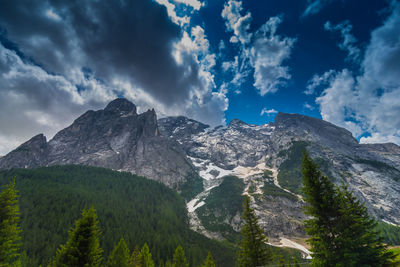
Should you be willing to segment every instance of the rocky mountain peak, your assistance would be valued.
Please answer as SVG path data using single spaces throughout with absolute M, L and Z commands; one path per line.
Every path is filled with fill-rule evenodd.
M 159 119 L 158 122 L 159 129 L 161 134 L 167 137 L 173 136 L 175 137 L 179 136 L 178 139 L 183 138 L 190 138 L 192 134 L 197 134 L 204 131 L 206 129 L 210 126 L 202 123 L 192 119 L 190 119 L 184 116 L 175 116 L 173 117 L 167 117 Z
M 44 160 L 45 154 L 47 153 L 48 149 L 46 138 L 43 134 L 38 134 L 26 142 L 21 145 L 1 159 L 0 164 L 0 168 L 12 168 L 17 167 L 21 168 L 32 167 L 36 167 L 41 166 Z
M 275 117 L 274 125 L 279 129 L 284 129 L 286 133 L 288 130 L 300 136 L 304 136 L 308 135 L 313 139 L 317 138 L 324 143 L 329 146 L 336 146 L 338 145 L 351 147 L 355 145 L 358 145 L 358 141 L 353 137 L 352 133 L 344 128 L 335 125 L 324 120 L 303 115 L 297 114 L 292 114 L 280 112 Z
M 136 115 L 136 106 L 131 102 L 124 98 L 117 98 L 109 103 L 104 110 L 105 111 L 119 112 L 126 115 L 128 114 L 132 115 Z
M 143 113 L 137 114 L 136 106 L 131 102 L 121 97 L 112 101 L 103 109 L 95 111 L 88 111 L 75 120 L 71 125 L 60 131 L 47 143 L 45 137 L 41 134 L 34 137 L 16 149 L 0 159 L 0 169 L 19 168 L 31 168 L 41 166 L 45 166 L 69 164 L 75 164 L 104 167 L 122 171 L 127 171 L 159 181 L 178 190 L 194 172 L 192 165 L 187 160 L 185 154 L 176 142 L 159 135 L 157 117 L 155 110 L 150 109 Z
M 244 125 L 248 125 L 248 124 L 244 122 L 239 119 L 236 118 L 232 120 L 231 121 L 228 126 L 229 127 L 240 127 Z
M 139 115 L 139 119 L 141 122 L 141 126 L 143 130 L 142 132 L 143 136 L 149 137 L 153 136 L 157 136 L 159 134 L 158 131 L 157 117 L 156 113 L 154 109 L 150 109 L 145 112 Z

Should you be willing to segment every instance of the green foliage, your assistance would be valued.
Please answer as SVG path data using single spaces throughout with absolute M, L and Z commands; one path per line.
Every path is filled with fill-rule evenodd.
M 129 261 L 130 267 L 142 267 L 142 256 L 138 248 L 138 246 L 136 246 L 132 253 L 132 254 Z
M 172 266 L 175 267 L 188 267 L 189 265 L 186 258 L 185 253 L 182 247 L 179 245 L 176 249 L 173 256 L 173 261 Z
M 145 242 L 141 250 L 140 255 L 141 253 L 142 266 L 145 267 L 153 267 L 155 266 L 154 262 L 152 258 L 152 254 L 151 254 L 148 246 Z
M 19 251 L 21 244 L 20 245 L 21 235 L 20 237 L 21 230 L 18 224 L 20 220 L 20 214 L 18 202 L 18 192 L 15 188 L 15 177 L 9 184 L 5 186 L 3 190 L 0 194 L 0 266 L 9 266 L 9 264 L 19 264 L 18 262 L 20 255 Z
M 400 245 L 400 227 L 396 226 L 383 222 L 379 221 L 377 226 L 376 229 L 381 235 L 385 243 L 389 245 Z
M 244 200 L 243 207 L 243 213 L 242 217 L 244 221 L 241 232 L 242 237 L 240 247 L 238 254 L 238 266 L 249 267 L 264 266 L 272 261 L 272 255 L 269 249 L 266 244 L 267 239 L 258 223 L 257 218 L 254 211 L 250 206 L 250 198 L 246 196 Z
M 226 219 L 232 218 L 237 214 L 242 212 L 242 208 L 243 198 L 242 194 L 245 186 L 242 180 L 234 176 L 226 176 L 218 187 L 211 189 L 210 193 L 205 200 L 206 204 L 196 210 L 199 218 L 205 228 L 211 231 L 221 233 L 223 237 L 232 242 L 236 241 L 239 237 L 239 234 L 233 230 L 231 226 L 226 223 Z
M 174 191 L 162 184 L 145 178 L 126 173 L 100 168 L 81 166 L 54 166 L 45 168 L 29 169 L 18 169 L 6 171 L 0 171 L 0 186 L 9 183 L 9 177 L 17 176 L 17 182 L 16 187 L 21 195 L 20 199 L 22 238 L 22 250 L 26 252 L 29 258 L 29 266 L 45 265 L 55 254 L 57 247 L 67 241 L 68 230 L 79 216 L 83 208 L 92 205 L 96 207 L 102 231 L 101 246 L 104 250 L 104 256 L 106 259 L 121 236 L 125 238 L 128 248 L 133 249 L 136 245 L 141 247 L 146 241 L 149 246 L 155 263 L 170 258 L 178 244 L 182 244 L 186 251 L 186 255 L 190 264 L 196 266 L 201 265 L 209 250 L 214 251 L 216 256 L 215 260 L 218 266 L 233 266 L 235 251 L 232 245 L 209 239 L 189 229 L 185 201 Z
M 305 222 L 306 233 L 310 236 L 309 241 L 313 255 L 312 263 L 316 266 L 383 266 L 391 262 L 393 255 L 387 249 L 378 233 L 374 230 L 376 226 L 376 221 L 370 217 L 365 206 L 358 201 L 346 187 L 337 187 L 325 176 L 320 171 L 318 165 L 313 162 L 306 152 L 304 154 L 302 168 L 305 200 L 309 204 L 305 209 L 306 214 L 313 217 Z
M 297 196 L 293 195 L 294 194 L 289 193 L 273 184 L 274 183 L 265 182 L 263 188 L 262 188 L 264 195 L 267 195 L 275 197 L 284 197 L 292 201 L 298 201 L 298 200 Z
M 69 233 L 68 239 L 66 244 L 61 246 L 57 253 L 54 263 L 54 266 L 61 267 L 100 266 L 102 259 L 103 250 L 100 247 L 100 243 L 99 239 L 100 233 L 97 216 L 94 208 L 93 207 L 83 210 L 81 218 L 76 221 L 75 226 Z
M 210 252 L 209 252 L 205 261 L 201 267 L 215 267 L 215 265 L 214 261 Z
M 398 246 L 397 248 L 393 248 L 389 250 L 395 255 L 395 259 L 393 261 L 397 263 L 400 263 L 400 249 Z
M 194 172 L 189 174 L 186 178 L 186 179 L 185 183 L 181 184 L 179 188 L 181 196 L 186 200 L 190 200 L 194 198 L 197 194 L 201 193 L 204 189 L 203 183 L 203 179 L 196 173 Z
M 269 170 L 264 170 L 263 174 L 263 178 L 266 179 L 273 179 L 273 172 Z
M 118 244 L 115 246 L 108 259 L 107 266 L 110 267 L 130 267 L 129 261 L 130 257 L 130 252 L 124 239 L 125 238 L 121 238 Z
M 301 164 L 302 155 L 302 151 L 305 150 L 309 143 L 302 141 L 293 141 L 291 147 L 287 150 L 281 150 L 278 154 L 279 157 L 286 157 L 285 161 L 279 166 L 278 180 L 280 185 L 285 188 L 297 194 L 301 194 L 302 181 Z
M 256 186 L 252 181 L 248 189 L 248 191 L 249 194 L 252 194 L 256 191 L 257 187 Z

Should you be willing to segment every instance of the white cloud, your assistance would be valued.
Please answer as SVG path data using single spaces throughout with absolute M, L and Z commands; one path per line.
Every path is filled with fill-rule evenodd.
M 306 103 L 303 104 L 303 107 L 306 109 L 311 110 L 311 111 L 315 109 L 315 107 L 306 102 Z
M 225 111 L 228 106 L 227 90 L 223 87 L 217 88 L 214 81 L 214 67 L 216 63 L 216 55 L 211 50 L 209 42 L 203 28 L 189 25 L 190 17 L 204 2 L 194 1 L 179 1 L 192 7 L 176 10 L 177 3 L 170 0 L 157 0 L 153 1 L 112 1 L 113 8 L 102 2 L 88 2 L 71 11 L 69 4 L 53 5 L 49 3 L 36 2 L 32 4 L 35 8 L 29 16 L 14 5 L 7 5 L 8 9 L 0 9 L 4 13 L 17 14 L 6 17 L 11 21 L 4 21 L 9 40 L 17 44 L 24 58 L 31 58 L 41 66 L 23 60 L 12 50 L 0 46 L 0 124 L 8 127 L 0 127 L 0 154 L 6 153 L 18 143 L 22 143 L 38 133 L 44 133 L 48 138 L 69 124 L 78 116 L 87 110 L 104 108 L 107 102 L 119 96 L 125 97 L 136 104 L 139 112 L 155 107 L 158 116 L 185 115 L 212 125 L 224 124 Z M 130 16 L 129 10 L 134 10 L 147 16 Z M 26 29 L 26 21 L 39 21 Z M 11 18 L 16 18 L 21 22 L 17 26 Z M 76 14 L 83 14 L 84 20 Z M 61 20 L 57 22 L 57 15 Z
M 336 74 L 334 70 L 330 70 L 321 75 L 315 74 L 307 83 L 306 89 L 304 92 L 304 94 L 309 95 L 311 95 L 315 93 L 315 89 L 320 86 L 323 85 L 325 85 L 330 82 L 335 75 Z
M 319 12 L 327 5 L 333 1 L 334 0 L 308 0 L 307 2 L 307 6 L 305 10 L 302 15 L 303 17 L 315 14 Z
M 172 21 L 178 25 L 182 26 L 186 25 L 190 23 L 190 17 L 185 15 L 186 16 L 178 16 L 175 10 L 176 8 L 176 6 L 168 0 L 155 0 L 157 3 L 166 7 L 168 15 L 171 19 Z M 182 0 L 183 3 L 186 0 Z
M 248 12 L 244 15 L 241 14 L 243 10 L 241 1 L 230 0 L 224 4 L 224 8 L 222 12 L 222 16 L 226 21 L 226 26 L 228 30 L 233 32 L 234 36 L 230 40 L 233 44 L 239 41 L 243 44 L 250 42 L 252 34 L 248 32 L 252 18 L 250 12 Z
M 321 96 L 317 98 L 317 102 L 320 106 L 321 114 L 324 119 L 349 129 L 356 137 L 364 133 L 370 133 L 370 137 L 361 137 L 360 142 L 394 142 L 400 144 L 400 71 L 400 4 L 397 3 L 392 6 L 392 13 L 386 20 L 383 25 L 376 29 L 371 34 L 371 39 L 366 49 L 364 57 L 360 66 L 361 68 L 360 74 L 357 76 L 345 69 L 337 74 L 330 80 L 329 85 L 323 92 Z
M 251 22 L 252 18 L 250 12 L 244 12 L 241 1 L 230 0 L 225 3 L 222 16 L 225 20 L 227 31 L 234 33 L 230 39 L 230 43 L 238 43 L 239 56 L 235 57 L 234 61 L 223 62 L 222 67 L 224 71 L 231 71 L 233 76 L 230 83 L 235 87 L 239 86 L 251 72 L 253 72 L 254 86 L 262 96 L 268 93 L 274 93 L 281 87 L 285 85 L 287 80 L 291 78 L 288 66 L 283 65 L 284 61 L 289 58 L 295 39 L 281 36 L 276 33 L 278 25 L 282 22 L 281 16 L 271 17 L 257 30 L 251 33 Z
M 216 63 L 216 55 L 210 51 L 210 45 L 203 28 L 199 26 L 190 28 L 190 32 L 184 32 L 182 39 L 174 45 L 174 49 L 173 54 L 178 64 L 191 68 L 192 66 L 186 64 L 185 60 L 188 56 L 195 61 L 199 69 L 198 72 L 200 84 L 191 87 L 189 91 L 189 96 L 184 105 L 180 104 L 175 107 L 169 108 L 169 112 L 165 112 L 165 114 L 172 115 L 185 115 L 209 124 L 213 126 L 219 125 L 225 123 L 225 111 L 228 107 L 228 99 L 226 95 L 227 92 L 223 89 L 215 91 L 216 86 L 214 80 L 213 69 Z
M 250 49 L 251 56 L 250 61 L 254 69 L 254 86 L 258 89 L 261 96 L 262 96 L 268 93 L 274 93 L 278 90 L 280 86 L 285 85 L 286 81 L 291 78 L 288 66 L 283 66 L 283 62 L 289 58 L 291 50 L 295 41 L 293 38 L 282 37 L 276 34 L 276 30 L 281 21 L 281 17 L 271 17 L 257 32 L 253 45 Z
M 0 124 L 4 126 L 0 128 L 0 154 L 4 154 L 21 143 L 29 139 L 36 134 L 43 133 L 50 139 L 56 132 L 70 123 L 79 115 L 87 109 L 92 108 L 98 108 L 104 105 L 105 102 L 116 97 L 110 89 L 105 89 L 103 85 L 92 79 L 84 79 L 87 86 L 84 91 L 78 92 L 76 86 L 62 76 L 54 75 L 48 73 L 39 67 L 22 61 L 16 53 L 6 48 L 0 44 L 0 68 L 1 72 L 0 79 L 0 104 L 1 108 L 0 119 Z
M 45 13 L 47 17 L 52 19 L 56 21 L 60 21 L 61 19 L 61 17 L 56 13 L 55 13 L 53 9 L 48 9 Z
M 341 23 L 336 25 L 332 25 L 328 20 L 324 25 L 324 29 L 331 32 L 339 31 L 341 35 L 342 41 L 342 42 L 338 44 L 339 48 L 342 50 L 347 51 L 348 55 L 346 59 L 351 60 L 357 62 L 359 59 L 361 51 L 360 50 L 355 44 L 358 40 L 351 34 L 352 26 L 349 22 L 350 21 L 345 21 Z
M 204 1 L 203 3 L 197 0 L 173 0 L 178 3 L 182 3 L 186 5 L 190 6 L 195 10 L 197 11 L 200 10 L 201 7 L 204 6 Z
M 269 115 L 278 113 L 279 112 L 274 109 L 271 109 L 263 108 L 260 113 L 260 116 L 263 116 L 265 114 L 269 116 Z
M 341 72 L 336 74 L 336 75 L 330 82 L 328 87 L 322 92 L 321 96 L 316 99 L 316 103 L 320 105 L 320 112 L 323 119 L 333 123 L 336 125 L 344 127 L 351 131 L 356 136 L 363 134 L 360 126 L 353 121 L 355 119 L 353 114 L 356 111 L 351 107 L 357 96 L 353 90 L 355 83 L 352 73 L 346 69 Z

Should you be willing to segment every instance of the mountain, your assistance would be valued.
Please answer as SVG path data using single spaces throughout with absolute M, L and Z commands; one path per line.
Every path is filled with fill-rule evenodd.
M 159 120 L 160 134 L 180 143 L 188 156 L 204 181 L 204 191 L 187 204 L 192 228 L 206 235 L 217 238 L 229 238 L 229 231 L 224 233 L 211 231 L 208 229 L 222 229 L 228 225 L 234 230 L 240 229 L 240 207 L 234 212 L 226 208 L 213 205 L 217 191 L 221 200 L 225 197 L 218 189 L 218 185 L 223 184 L 225 175 L 232 175 L 240 178 L 244 183 L 244 194 L 250 195 L 262 225 L 270 238 L 304 237 L 303 222 L 306 218 L 302 211 L 303 203 L 301 193 L 301 162 L 302 150 L 306 149 L 321 167 L 322 171 L 338 184 L 344 183 L 364 202 L 374 216 L 383 221 L 400 225 L 400 147 L 394 144 L 359 144 L 349 131 L 322 120 L 301 115 L 279 112 L 273 123 L 262 125 L 251 125 L 237 119 L 233 120 L 225 127 L 220 126 L 212 129 L 199 122 L 180 117 L 163 118 Z M 242 194 L 237 194 L 236 199 L 240 198 Z
M 86 112 L 71 125 L 58 133 L 48 143 L 43 135 L 38 135 L 0 159 L 0 169 L 72 164 L 99 166 L 133 173 L 159 181 L 180 192 L 185 197 L 191 228 L 211 238 L 236 240 L 241 224 L 241 202 L 244 195 L 249 195 L 262 225 L 271 241 L 295 246 L 292 240 L 305 237 L 303 222 L 306 218 L 302 210 L 303 204 L 301 186 L 301 162 L 302 152 L 305 148 L 321 168 L 336 184 L 344 183 L 368 208 L 371 214 L 383 222 L 400 226 L 400 147 L 394 144 L 360 144 L 349 131 L 322 120 L 297 114 L 278 113 L 274 122 L 263 125 L 251 125 L 237 119 L 232 120 L 229 125 L 212 128 L 205 124 L 182 116 L 157 119 L 153 109 L 138 115 L 135 105 L 124 99 L 115 99 L 103 110 Z
M 193 179 L 199 179 L 193 167 L 178 143 L 173 140 L 159 135 L 155 110 L 149 110 L 141 114 L 137 114 L 135 105 L 125 99 L 119 98 L 109 103 L 104 110 L 88 111 L 78 118 L 68 127 L 60 131 L 48 142 L 43 134 L 37 135 L 4 157 L 0 159 L 0 169 L 19 168 L 31 168 L 42 166 L 73 164 L 96 166 L 108 168 L 115 170 L 131 172 L 163 183 L 172 188 L 179 190 L 187 187 L 188 180 L 193 185 Z

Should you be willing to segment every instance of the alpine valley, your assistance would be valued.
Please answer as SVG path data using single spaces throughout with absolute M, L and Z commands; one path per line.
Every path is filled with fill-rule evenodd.
M 75 164 L 102 167 L 134 174 L 158 181 L 179 192 L 186 202 L 190 228 L 210 238 L 234 242 L 238 240 L 241 223 L 242 206 L 244 195 L 249 195 L 260 222 L 270 242 L 275 245 L 293 247 L 308 252 L 300 243 L 306 237 L 302 222 L 307 218 L 303 212 L 301 165 L 302 152 L 304 148 L 320 166 L 322 171 L 337 184 L 345 184 L 366 205 L 370 213 L 386 225 L 400 225 L 400 147 L 392 143 L 380 144 L 360 144 L 349 131 L 322 120 L 297 114 L 278 113 L 273 123 L 262 125 L 251 125 L 236 119 L 231 121 L 229 125 L 212 128 L 200 122 L 182 116 L 157 119 L 154 109 L 138 115 L 135 104 L 121 98 L 110 102 L 104 110 L 88 111 L 48 141 L 44 135 L 39 134 L 0 159 L 0 169 L 28 168 Z

